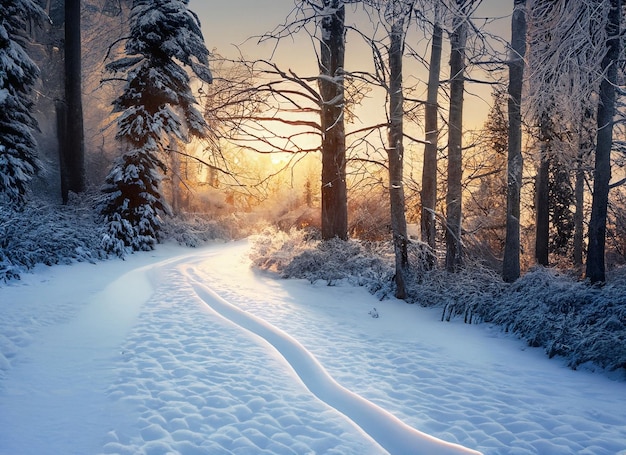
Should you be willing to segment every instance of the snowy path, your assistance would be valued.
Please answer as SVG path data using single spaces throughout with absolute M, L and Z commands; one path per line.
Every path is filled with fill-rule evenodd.
M 311 392 L 323 401 L 349 418 L 390 453 L 409 453 L 419 447 L 421 452 L 429 455 L 463 453 L 478 453 L 459 446 L 443 442 L 412 428 L 388 412 L 342 386 L 334 380 L 312 354 L 293 338 L 262 320 L 233 306 L 207 287 L 190 276 L 195 291 L 209 307 L 229 321 L 259 336 L 270 344 L 281 354 Z M 189 275 L 193 275 L 192 269 Z
M 571 371 L 514 341 L 480 327 L 439 323 L 437 313 L 394 301 L 379 302 L 360 288 L 314 286 L 296 281 L 278 281 L 248 269 L 245 241 L 193 251 L 162 246 L 154 254 L 133 256 L 126 261 L 46 269 L 0 291 L 0 455 L 19 454 L 329 454 L 436 453 L 402 445 L 403 437 L 391 437 L 377 425 L 390 425 L 401 434 L 410 434 L 421 446 L 424 436 L 407 426 L 489 454 L 616 454 L 626 449 L 626 384 L 588 373 Z M 457 449 L 425 437 L 437 450 Z M 382 317 L 374 320 L 367 314 L 375 305 Z M 339 393 L 324 396 L 323 385 Z M 253 333 L 255 324 L 263 339 Z M 372 414 L 357 411 L 359 405 Z M 369 427 L 375 417 L 381 423 Z

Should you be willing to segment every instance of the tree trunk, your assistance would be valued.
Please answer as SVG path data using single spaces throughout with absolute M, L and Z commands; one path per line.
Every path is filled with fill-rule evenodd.
M 520 198 L 522 182 L 523 164 L 521 149 L 522 136 L 521 123 L 521 108 L 522 90 L 526 41 L 526 0 L 514 0 L 514 9 L 512 19 L 512 26 L 511 53 L 509 65 L 508 110 L 508 132 L 507 197 L 506 234 L 503 264 L 503 280 L 511 283 L 520 277 Z
M 465 65 L 465 50 L 467 34 L 467 24 L 462 11 L 464 7 L 465 0 L 457 0 L 457 5 L 459 9 L 454 18 L 454 29 L 451 35 L 450 75 L 451 73 L 448 145 L 448 162 L 447 173 L 448 185 L 446 199 L 446 269 L 451 272 L 458 271 L 463 263 L 463 256 L 461 236 L 462 204 L 462 124 Z
M 68 199 L 68 191 L 79 193 L 85 190 L 84 141 L 82 101 L 81 66 L 81 5 L 80 0 L 65 0 L 65 96 L 67 117 L 66 121 L 65 148 L 59 151 L 63 154 L 65 166 L 60 169 L 65 168 L 67 175 L 65 179 L 67 185 L 62 195 L 65 204 Z
M 602 73 L 606 75 L 601 82 L 597 118 L 597 133 L 593 191 L 591 220 L 589 225 L 588 240 L 588 251 L 586 269 L 586 277 L 593 283 L 600 283 L 605 281 L 605 257 L 606 223 L 608 204 L 609 183 L 611 176 L 611 168 L 610 157 L 613 140 L 612 136 L 615 110 L 615 88 L 617 84 L 617 65 L 620 54 L 620 32 L 621 0 L 611 0 L 606 28 L 607 36 L 607 51 L 602 61 Z
M 549 152 L 549 139 L 541 140 L 540 161 L 537 177 L 536 175 L 535 201 L 536 217 L 535 259 L 538 265 L 548 266 L 549 240 L 549 160 L 547 156 Z
M 585 183 L 586 175 L 585 168 L 590 154 L 594 146 L 594 142 L 595 128 L 592 129 L 592 124 L 593 114 L 591 106 L 587 106 L 584 110 L 579 129 L 579 147 L 576 166 L 575 175 L 574 198 L 575 202 L 574 225 L 573 250 L 573 262 L 574 266 L 580 267 L 584 264 L 583 260 L 584 252 L 584 205 Z
M 322 99 L 321 114 L 322 138 L 322 186 L 321 190 L 322 216 L 322 239 L 327 240 L 337 237 L 346 241 L 348 236 L 345 134 L 344 117 L 343 113 L 344 97 L 345 18 L 345 9 L 343 0 L 324 0 L 325 14 L 321 22 L 320 69 L 319 87 Z
M 436 17 L 433 31 L 427 93 L 427 102 L 425 106 L 425 136 L 426 142 L 424 151 L 421 198 L 422 209 L 421 216 L 421 231 L 422 241 L 428 244 L 434 253 L 436 249 L 436 217 L 435 219 L 437 196 L 437 152 L 439 131 L 438 124 L 438 96 L 440 75 L 443 31 Z M 429 266 L 433 267 L 437 264 L 433 263 Z M 436 254 L 431 257 L 436 258 Z
M 388 140 L 389 186 L 391 213 L 391 221 L 395 259 L 395 273 L 396 297 L 400 299 L 406 299 L 406 275 L 408 271 L 408 254 L 407 250 L 408 240 L 405 213 L 405 198 L 403 186 L 403 117 L 404 113 L 402 79 L 402 63 L 404 47 L 404 34 L 403 19 L 397 19 L 391 27 L 389 57 L 390 78 L 389 93 L 389 121 Z
M 68 202 L 68 185 L 67 178 L 69 174 L 63 151 L 67 148 L 66 136 L 67 132 L 67 120 L 66 103 L 58 99 L 55 103 L 56 123 L 58 154 L 59 159 L 60 181 L 61 192 L 63 201 L 64 204 Z

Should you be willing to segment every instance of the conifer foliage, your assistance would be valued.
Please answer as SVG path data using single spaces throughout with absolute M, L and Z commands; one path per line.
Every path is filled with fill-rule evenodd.
M 43 17 L 43 11 L 31 0 L 3 0 L 0 4 L 0 202 L 18 208 L 24 204 L 29 182 L 39 169 L 39 165 L 36 155 L 36 142 L 31 131 L 38 126 L 32 114 L 32 101 L 30 97 L 31 90 L 39 75 L 39 70 L 27 54 L 23 35 L 26 21 Z
M 117 137 L 128 149 L 114 164 L 106 179 L 103 189 L 105 197 L 101 208 L 106 224 L 104 247 L 110 252 L 123 256 L 126 252 L 152 249 L 159 240 L 160 220 L 159 215 L 169 211 L 160 188 L 161 175 L 167 171 L 164 159 L 170 139 L 186 141 L 192 136 L 200 137 L 206 133 L 207 124 L 196 107 L 197 103 L 190 87 L 190 77 L 185 68 L 190 68 L 197 77 L 208 84 L 213 80 L 208 65 L 209 53 L 205 45 L 197 16 L 187 8 L 189 0 L 134 0 L 131 13 L 129 37 L 125 45 L 125 56 L 107 65 L 108 71 L 125 73 L 127 82 L 123 92 L 114 102 L 114 112 L 119 113 Z

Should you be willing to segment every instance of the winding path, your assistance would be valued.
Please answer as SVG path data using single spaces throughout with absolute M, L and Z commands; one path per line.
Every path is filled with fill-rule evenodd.
M 416 448 L 420 453 L 432 455 L 472 454 L 481 453 L 456 444 L 446 442 L 421 432 L 409 426 L 382 408 L 354 393 L 337 383 L 311 353 L 296 340 L 286 333 L 257 317 L 234 306 L 199 281 L 199 276 L 192 267 L 187 267 L 185 273 L 199 298 L 218 315 L 243 329 L 260 337 L 276 349 L 293 369 L 308 389 L 321 400 L 342 413 L 391 454 L 404 453 L 416 453 Z

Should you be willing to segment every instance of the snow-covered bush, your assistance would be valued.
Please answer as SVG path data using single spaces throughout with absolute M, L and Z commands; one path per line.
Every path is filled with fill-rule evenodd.
M 442 320 L 449 321 L 455 317 L 463 317 L 465 322 L 470 323 L 478 322 L 485 317 L 485 311 L 498 301 L 505 285 L 499 276 L 493 270 L 476 261 L 453 274 L 437 268 L 427 271 L 423 271 L 420 279 L 409 283 L 409 296 L 407 300 L 428 307 L 442 307 Z
M 259 235 L 252 237 L 252 245 L 250 256 L 253 266 L 260 269 L 278 273 L 282 275 L 283 271 L 297 255 L 314 248 L 318 241 L 310 237 L 310 231 L 296 229 L 292 229 L 288 232 L 276 229 L 275 227 L 268 227 L 262 231 Z
M 530 271 L 516 282 L 509 286 L 499 299 L 490 307 L 485 309 L 485 319 L 499 325 L 523 338 L 532 346 L 543 347 L 549 356 L 562 356 L 567 358 L 569 365 L 574 368 L 589 362 L 610 370 L 626 367 L 626 282 L 619 280 L 613 280 L 603 287 L 593 287 L 555 270 L 538 267 Z
M 355 240 L 343 241 L 338 239 L 321 242 L 316 231 L 293 229 L 288 233 L 271 228 L 254 238 L 251 254 L 253 265 L 261 269 L 273 271 L 285 278 L 293 278 L 306 279 L 312 283 L 321 280 L 331 285 L 341 281 L 365 287 L 374 293 L 383 297 L 392 292 L 393 254 L 390 245 L 381 248 L 381 244 L 361 242 Z
M 608 370 L 626 369 L 626 267 L 612 272 L 608 283 L 602 287 L 594 287 L 571 276 L 552 269 L 534 268 L 513 284 L 504 283 L 495 271 L 477 262 L 453 274 L 441 269 L 426 270 L 418 265 L 429 258 L 427 249 L 418 243 L 412 242 L 410 255 L 413 274 L 407 285 L 409 302 L 442 309 L 442 320 L 448 321 L 461 316 L 468 323 L 488 322 L 495 324 L 527 341 L 529 345 L 543 348 L 550 357 L 563 356 L 571 367 L 576 368 L 584 364 L 592 364 Z M 335 241 L 322 242 L 303 231 L 293 230 L 288 233 L 274 230 L 268 230 L 254 240 L 251 258 L 256 267 L 276 271 L 284 278 L 303 278 L 310 281 L 325 280 L 330 284 L 339 281 L 365 286 L 373 293 L 382 298 L 393 295 L 393 268 L 394 260 L 391 242 L 372 243 Z
M 101 232 L 89 205 L 74 203 L 67 206 L 53 206 L 33 201 L 21 211 L 16 211 L 0 206 L 0 282 L 18 278 L 20 273 L 33 268 L 37 264 L 53 265 L 87 261 L 92 262 L 107 257 L 100 245 Z
M 189 247 L 197 247 L 211 240 L 227 240 L 231 239 L 231 235 L 224 223 L 206 218 L 200 215 L 181 215 L 177 217 L 165 217 L 161 232 L 163 237 Z
M 372 248 L 372 244 L 368 244 L 353 240 L 345 241 L 337 239 L 333 239 L 325 242 L 318 241 L 313 249 L 303 251 L 295 257 L 282 271 L 282 275 L 287 278 L 303 278 L 313 282 L 320 280 L 326 281 L 330 285 L 338 281 L 346 281 L 378 292 L 386 288 L 386 284 L 390 282 L 393 275 L 393 271 L 388 260 L 378 251 Z

